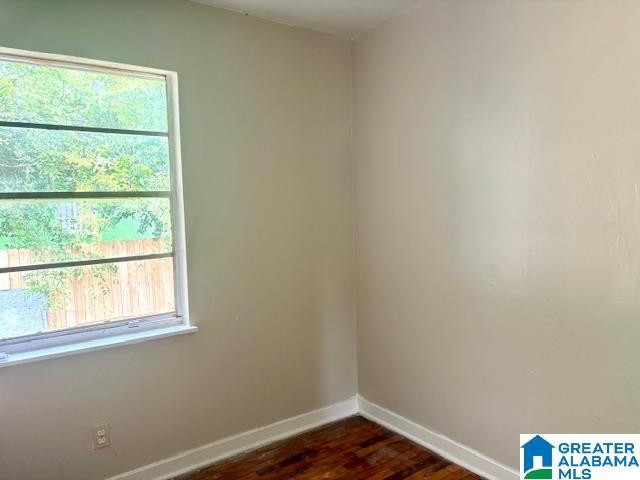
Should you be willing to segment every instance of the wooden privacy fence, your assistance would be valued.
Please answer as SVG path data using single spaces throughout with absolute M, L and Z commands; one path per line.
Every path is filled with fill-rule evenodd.
M 129 317 L 169 312 L 174 311 L 173 263 L 171 257 L 151 260 L 123 262 L 112 264 L 74 267 L 73 274 L 63 279 L 63 284 L 56 291 L 64 292 L 63 296 L 53 296 L 47 311 L 47 322 L 49 330 L 61 329 Z M 91 245 L 91 252 L 102 257 L 120 257 L 142 253 L 158 253 L 166 250 L 162 243 L 151 239 L 134 240 L 96 243 Z M 27 296 L 28 275 L 51 275 L 52 270 L 40 270 L 35 272 L 19 272 L 0 275 L 0 290 L 24 290 Z M 0 267 L 6 267 L 32 264 L 37 252 L 26 249 L 0 250 Z

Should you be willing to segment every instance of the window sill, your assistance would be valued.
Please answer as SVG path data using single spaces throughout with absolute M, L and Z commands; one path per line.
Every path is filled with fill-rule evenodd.
M 0 368 L 48 359 L 72 355 L 143 342 L 151 340 L 198 332 L 198 327 L 190 325 L 176 325 L 174 326 L 144 330 L 132 333 L 127 333 L 82 341 L 75 343 L 32 349 L 14 353 L 10 353 L 5 361 L 0 362 Z

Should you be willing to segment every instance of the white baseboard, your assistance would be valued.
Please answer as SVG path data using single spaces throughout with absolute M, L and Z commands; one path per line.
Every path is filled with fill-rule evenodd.
M 385 408 L 370 402 L 358 394 L 358 410 L 361 415 L 397 433 L 406 437 L 449 460 L 489 480 L 519 480 L 519 473 L 470 448 L 403 417 Z
M 207 466 L 232 455 L 264 445 L 357 413 L 357 400 L 355 396 L 350 399 L 327 407 L 286 419 L 269 425 L 244 432 L 179 454 L 152 464 L 112 477 L 107 480 L 165 480 Z
M 164 480 L 193 471 L 234 455 L 358 413 L 375 422 L 410 439 L 449 460 L 489 480 L 516 480 L 520 477 L 517 472 L 474 450 L 369 401 L 359 395 L 348 400 L 323 408 L 232 436 L 179 454 L 174 456 L 110 478 L 107 480 Z

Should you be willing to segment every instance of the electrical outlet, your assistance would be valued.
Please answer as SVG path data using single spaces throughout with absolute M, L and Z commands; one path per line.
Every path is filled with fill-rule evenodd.
M 93 446 L 94 450 L 106 447 L 110 445 L 110 437 L 109 426 L 108 422 L 103 424 L 92 426 L 92 432 Z

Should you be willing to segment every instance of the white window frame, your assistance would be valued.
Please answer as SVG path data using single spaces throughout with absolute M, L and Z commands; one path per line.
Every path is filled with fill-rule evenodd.
M 0 339 L 0 367 L 101 349 L 197 331 L 197 327 L 191 324 L 188 311 L 187 271 L 182 178 L 177 72 L 171 71 L 76 57 L 0 47 L 0 60 L 19 61 L 109 73 L 160 76 L 165 78 L 167 98 L 168 136 L 170 167 L 170 195 L 173 251 L 175 311 L 169 314 L 130 318 L 93 325 L 40 333 L 8 339 Z

